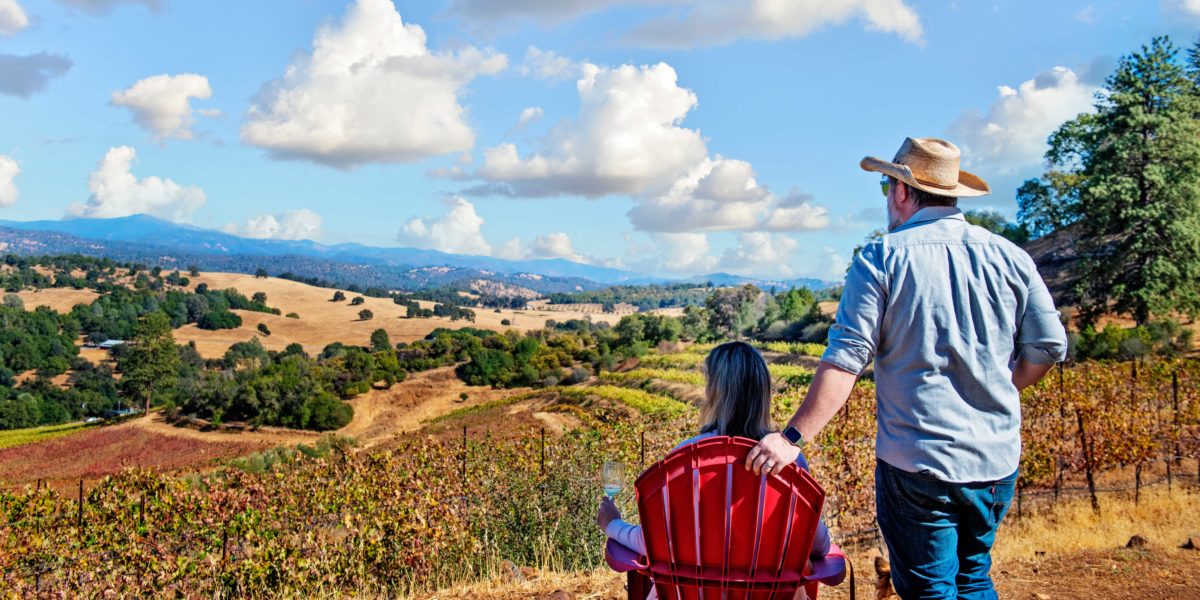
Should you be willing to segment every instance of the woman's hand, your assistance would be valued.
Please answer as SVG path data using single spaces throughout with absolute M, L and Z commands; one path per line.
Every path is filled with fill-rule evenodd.
M 620 519 L 621 515 L 620 511 L 611 498 L 605 496 L 601 498 L 596 522 L 602 532 L 606 530 L 609 523 L 616 519 Z

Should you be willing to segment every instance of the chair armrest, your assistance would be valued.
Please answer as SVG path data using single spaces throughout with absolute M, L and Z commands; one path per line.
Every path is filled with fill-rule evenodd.
M 622 573 L 630 571 L 647 569 L 649 566 L 648 559 L 614 540 L 608 539 L 605 550 L 605 558 L 607 563 L 614 571 Z
M 839 584 L 846 578 L 846 558 L 844 552 L 835 544 L 831 544 L 829 552 L 824 558 L 810 561 L 811 573 L 805 577 L 810 581 L 818 581 L 826 585 L 835 586 Z

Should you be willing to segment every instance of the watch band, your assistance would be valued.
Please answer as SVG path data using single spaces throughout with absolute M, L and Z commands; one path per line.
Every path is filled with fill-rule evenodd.
M 792 444 L 798 447 L 803 447 L 805 441 L 801 432 L 792 426 L 788 426 L 782 433 L 783 437 Z

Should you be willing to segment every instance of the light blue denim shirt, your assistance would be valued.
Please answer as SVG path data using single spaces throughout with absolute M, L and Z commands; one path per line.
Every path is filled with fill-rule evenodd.
M 877 457 L 895 467 L 913 473 L 926 471 L 950 483 L 993 481 L 1013 474 L 1020 458 L 1020 404 L 1018 391 L 1011 379 L 1013 363 L 1019 357 L 1036 364 L 1052 364 L 1066 358 L 1067 338 L 1052 299 L 1031 258 L 1020 247 L 982 228 L 968 224 L 958 208 L 927 206 L 878 242 L 868 244 L 852 262 L 823 361 L 859 375 L 874 358 L 877 395 Z

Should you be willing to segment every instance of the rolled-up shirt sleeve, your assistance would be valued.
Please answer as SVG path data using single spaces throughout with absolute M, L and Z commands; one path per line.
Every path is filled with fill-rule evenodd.
M 1033 364 L 1045 365 L 1060 362 L 1066 359 L 1068 347 L 1067 335 L 1050 293 L 1031 258 L 1027 265 L 1028 293 L 1023 314 L 1019 316 L 1019 324 L 1016 339 L 1016 357 Z
M 853 260 L 844 286 L 835 321 L 829 331 L 827 348 L 821 357 L 822 361 L 854 374 L 861 374 L 872 360 L 876 351 L 887 292 L 884 283 L 882 259 L 883 247 L 882 242 L 875 242 L 864 247 Z

